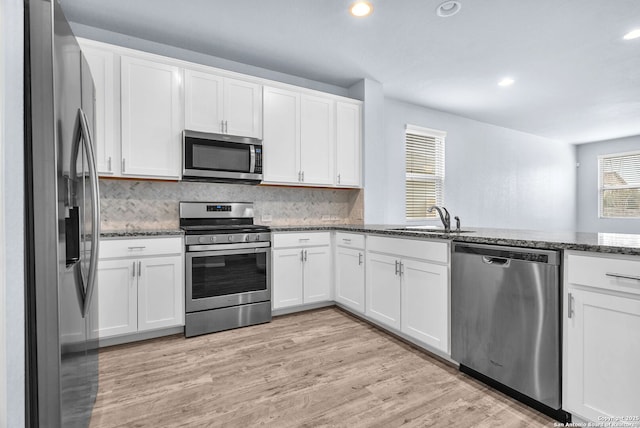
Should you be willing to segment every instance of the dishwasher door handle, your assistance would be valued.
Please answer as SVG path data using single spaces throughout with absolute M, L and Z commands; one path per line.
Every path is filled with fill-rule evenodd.
M 510 266 L 510 264 L 511 260 L 509 259 L 497 257 L 483 256 L 482 255 L 482 260 L 484 264 L 494 265 L 498 267 L 502 267 L 506 268 Z

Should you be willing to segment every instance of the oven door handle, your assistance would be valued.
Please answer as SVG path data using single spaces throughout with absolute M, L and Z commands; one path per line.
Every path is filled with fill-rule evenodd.
M 251 254 L 266 253 L 270 252 L 271 248 L 248 248 L 246 249 L 225 250 L 217 251 L 195 251 L 187 252 L 186 256 L 191 259 L 195 258 L 213 256 L 235 255 L 244 254 Z
M 256 249 L 261 248 L 266 248 L 270 247 L 270 242 L 258 242 L 249 245 L 245 243 L 229 244 L 216 244 L 194 245 L 187 245 L 186 248 L 187 252 L 217 251 L 218 252 L 229 250 L 243 250 L 248 253 L 254 253 Z

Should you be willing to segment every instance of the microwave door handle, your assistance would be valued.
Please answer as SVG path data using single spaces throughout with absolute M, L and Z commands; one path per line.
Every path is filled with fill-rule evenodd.
M 252 143 L 250 146 L 250 163 L 249 172 L 251 173 L 255 173 L 256 155 L 255 147 Z

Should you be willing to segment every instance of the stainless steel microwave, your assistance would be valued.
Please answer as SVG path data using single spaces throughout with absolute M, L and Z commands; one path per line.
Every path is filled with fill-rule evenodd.
M 259 184 L 262 180 L 262 141 L 255 138 L 235 136 L 224 134 L 207 133 L 185 130 L 183 134 L 183 167 L 182 172 L 183 180 L 192 181 L 203 181 L 230 182 L 252 184 Z

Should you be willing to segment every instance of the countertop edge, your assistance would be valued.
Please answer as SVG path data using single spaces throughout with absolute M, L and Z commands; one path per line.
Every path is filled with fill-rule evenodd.
M 580 251 L 610 254 L 640 256 L 640 247 L 628 247 L 617 245 L 609 245 L 573 242 L 566 240 L 557 240 L 526 238 L 479 236 L 470 234 L 450 233 L 430 233 L 402 230 L 389 230 L 395 227 L 383 225 L 378 226 L 356 225 L 293 225 L 289 226 L 271 226 L 271 231 L 275 233 L 285 232 L 340 231 L 350 233 L 363 233 L 394 237 L 407 237 L 428 240 L 446 240 L 455 243 L 470 243 L 533 248 L 549 250 L 565 250 Z M 112 230 L 101 232 L 101 239 L 114 239 L 183 236 L 184 232 L 180 229 L 157 229 L 153 230 L 134 230 L 116 231 Z M 532 232 L 524 231 L 510 230 L 510 233 L 525 235 Z

